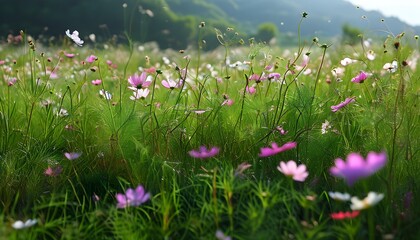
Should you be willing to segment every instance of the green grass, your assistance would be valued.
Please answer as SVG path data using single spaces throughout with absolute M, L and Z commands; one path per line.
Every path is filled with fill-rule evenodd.
M 58 46 L 43 46 L 39 44 L 1 45 L 0 60 L 6 60 L 0 67 L 0 205 L 0 239 L 216 239 L 217 229 L 235 239 L 378 239 L 390 234 L 396 239 L 415 239 L 420 233 L 418 229 L 420 209 L 414 202 L 420 197 L 418 173 L 419 169 L 419 68 L 415 68 L 419 55 L 418 48 L 406 43 L 408 37 L 389 37 L 386 42 L 373 42 L 370 48 L 359 46 L 304 44 L 290 50 L 256 44 L 238 47 L 228 43 L 221 49 L 210 52 L 161 50 L 147 44 L 144 51 L 122 45 L 105 48 L 86 45 L 80 48 L 68 42 Z M 328 173 L 336 158 L 345 158 L 350 152 L 358 152 L 365 156 L 370 151 L 386 151 L 388 158 L 387 165 L 381 170 L 351 187 Z M 327 191 L 349 192 L 352 196 L 365 197 L 369 191 L 384 193 L 386 198 L 370 209 L 362 211 L 357 218 L 345 220 L 332 220 L 329 213 L 350 210 L 349 204 L 336 202 L 329 198 Z M 143 69 L 156 68 L 159 72 L 149 74 L 153 80 L 147 98 L 132 101 L 127 77 L 140 72 L 139 67 Z M 140 184 L 153 196 L 149 201 L 137 207 L 117 209 L 115 195 Z M 292 160 L 307 166 L 309 176 L 304 183 L 294 182 L 277 170 L 278 162 Z M 297 141 L 297 148 L 266 158 L 257 157 L 261 149 L 276 141 L 279 145 L 290 141 Z M 194 160 L 187 152 L 202 145 L 219 147 L 221 151 L 215 158 Z M 277 81 L 265 80 L 258 84 L 248 79 L 253 73 L 260 74 L 271 64 L 282 77 Z M 182 88 L 165 89 L 160 82 L 168 78 L 179 81 L 183 77 L 180 68 L 188 71 Z M 38 224 L 20 231 L 11 227 L 14 221 L 37 218 Z M 249 70 L 237 70 L 225 64 L 226 57 L 232 62 L 249 61 Z M 372 74 L 363 84 L 356 84 L 349 81 L 362 70 Z M 335 113 L 329 108 L 352 96 L 357 100 Z M 56 177 L 44 175 L 45 168 L 60 165 L 64 170 Z M 400 64 L 394 74 L 382 69 L 384 64 L 394 60 Z M 234 175 L 236 167 L 245 161 L 253 165 L 239 176 Z M 70 161 L 64 157 L 64 152 L 82 152 L 81 158 Z M 303 57 L 308 52 L 311 61 L 305 68 L 299 68 Z M 347 56 L 358 61 L 344 67 L 339 62 Z M 342 77 L 335 77 L 331 71 L 338 67 L 346 69 Z M 321 125 L 327 120 L 332 126 L 326 134 L 321 134 Z M 106 100 L 98 94 L 102 88 L 112 94 L 112 99 Z M 376 53 L 375 61 L 368 60 L 364 54 L 371 49 Z M 408 191 L 414 195 L 410 206 L 403 202 Z M 245 87 L 255 85 L 257 92 L 252 95 L 245 92 Z M 274 129 L 279 125 L 288 131 L 284 136 Z M 88 64 L 86 59 L 91 53 L 99 58 Z M 234 101 L 233 106 L 221 105 L 228 98 Z M 90 83 L 101 78 L 102 84 L 96 87 Z M 66 58 L 64 52 L 77 54 L 74 58 Z M 7 86 L 11 78 L 17 78 L 15 85 Z M 108 66 L 106 60 L 111 60 L 117 67 Z M 51 71 L 57 72 L 57 79 L 51 75 Z M 68 114 L 58 114 L 64 108 Z M 99 201 L 92 200 L 95 195 L 99 197 Z M 205 110 L 201 115 L 195 110 Z

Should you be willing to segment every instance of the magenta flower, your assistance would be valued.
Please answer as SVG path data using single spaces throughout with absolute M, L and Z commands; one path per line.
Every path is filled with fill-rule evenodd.
M 280 172 L 287 176 L 292 178 L 293 180 L 303 182 L 308 177 L 309 173 L 307 172 L 306 165 L 302 164 L 298 166 L 297 165 L 295 161 L 291 160 L 286 163 L 284 162 L 282 160 L 277 168 Z
M 146 193 L 144 187 L 140 184 L 134 191 L 132 188 L 128 188 L 125 193 L 126 194 L 118 193 L 116 194 L 116 198 L 118 202 L 117 204 L 117 208 L 125 208 L 131 206 L 138 206 L 144 203 L 150 199 L 150 193 Z
M 346 98 L 345 101 L 342 102 L 337 105 L 331 106 L 332 112 L 336 112 L 350 103 L 355 101 L 355 97 L 349 97 L 351 98 Z
M 91 56 L 87 57 L 86 62 L 91 63 L 97 60 L 98 58 L 94 55 L 89 55 Z
M 74 152 L 67 152 L 63 154 L 65 155 L 64 156 L 69 160 L 74 160 L 78 158 L 82 155 L 82 153 Z
M 136 90 L 137 89 L 146 88 L 150 85 L 152 81 L 150 77 L 149 76 L 148 77 L 146 72 L 142 72 L 141 75 L 134 74 L 128 78 L 128 81 L 131 86 L 130 89 Z
M 197 158 L 202 158 L 202 159 L 206 158 L 210 158 L 215 156 L 219 153 L 220 149 L 217 147 L 212 147 L 211 149 L 207 149 L 205 146 L 201 146 L 198 150 L 193 150 L 189 151 L 189 155 L 192 157 Z
M 331 175 L 337 177 L 342 178 L 346 181 L 349 186 L 352 186 L 358 179 L 365 178 L 373 174 L 380 169 L 386 165 L 387 157 L 385 152 L 377 153 L 373 152 L 369 152 L 365 161 L 360 154 L 356 153 L 351 153 L 347 156 L 346 161 L 344 161 L 338 157 L 335 161 L 335 166 L 331 167 L 330 170 Z
M 352 78 L 351 82 L 358 83 L 363 83 L 365 79 L 366 80 L 368 76 L 368 74 L 363 71 L 361 71 L 356 77 Z
M 264 147 L 260 149 L 260 152 L 259 157 L 268 157 L 294 148 L 298 145 L 297 144 L 296 142 L 288 142 L 286 143 L 280 147 L 276 144 L 278 143 L 273 143 L 271 144 L 271 148 L 269 147 Z
M 272 72 L 274 73 L 269 73 L 268 75 L 268 79 L 272 80 L 272 79 L 276 80 L 280 79 L 281 76 L 280 73 Z

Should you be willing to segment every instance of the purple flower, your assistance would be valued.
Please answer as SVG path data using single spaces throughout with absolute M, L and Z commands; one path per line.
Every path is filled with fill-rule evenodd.
M 62 172 L 63 168 L 59 165 L 54 168 L 53 168 L 50 166 L 48 166 L 48 167 L 44 172 L 45 175 L 48 176 L 54 177 L 60 175 Z
M 217 147 L 212 147 L 211 149 L 207 149 L 205 146 L 201 146 L 198 150 L 193 150 L 189 151 L 189 155 L 192 157 L 197 158 L 208 158 L 216 156 L 219 152 L 221 150 Z
M 351 82 L 358 83 L 363 83 L 365 79 L 366 80 L 368 76 L 368 74 L 363 71 L 361 71 L 356 77 L 352 78 Z
M 346 98 L 345 101 L 342 102 L 337 105 L 331 106 L 332 112 L 336 112 L 350 103 L 355 101 L 355 97 L 349 97 L 351 98 Z
M 276 144 L 278 143 L 273 143 L 271 144 L 271 148 L 269 147 L 264 147 L 260 149 L 261 153 L 260 151 L 259 157 L 268 157 L 277 154 L 281 152 L 295 148 L 297 145 L 297 143 L 295 142 L 288 142 L 286 143 L 280 147 Z
M 136 75 L 138 74 L 133 75 L 128 78 L 128 81 L 131 86 L 133 86 L 129 88 L 135 90 L 137 89 L 146 88 L 150 85 L 152 81 L 150 77 L 148 77 L 146 72 L 144 72 L 140 74 L 142 75 Z
M 146 193 L 144 187 L 140 184 L 134 191 L 132 188 L 128 188 L 125 193 L 126 194 L 118 193 L 116 194 L 116 198 L 118 202 L 117 204 L 117 208 L 125 208 L 131 206 L 138 206 L 142 204 L 150 199 L 150 193 Z
M 357 180 L 361 178 L 365 178 L 373 174 L 380 169 L 386 165 L 387 157 L 385 152 L 377 153 L 373 152 L 369 152 L 365 161 L 360 154 L 356 153 L 351 153 L 347 156 L 346 161 L 344 161 L 338 157 L 335 161 L 335 166 L 330 168 L 330 172 L 333 176 L 337 177 L 342 178 L 346 181 L 349 186 L 352 186 Z
M 82 155 L 82 153 L 74 152 L 67 152 L 63 154 L 65 155 L 64 156 L 69 160 L 74 160 L 78 158 Z

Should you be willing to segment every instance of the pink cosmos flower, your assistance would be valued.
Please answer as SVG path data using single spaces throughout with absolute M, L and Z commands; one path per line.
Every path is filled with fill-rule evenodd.
M 179 87 L 179 84 L 175 81 L 171 79 L 167 79 L 169 80 L 164 80 L 161 82 L 164 87 L 169 89 L 173 89 Z
M 8 85 L 8 86 L 12 86 L 17 82 L 17 78 L 13 77 L 11 78 L 9 78 Z
M 268 157 L 279 153 L 285 151 L 295 148 L 297 145 L 297 143 L 295 142 L 288 142 L 286 143 L 280 147 L 276 144 L 278 143 L 273 143 L 272 142 L 271 147 L 264 147 L 260 149 L 260 152 L 259 157 Z
M 360 154 L 356 153 L 350 153 L 347 157 L 345 161 L 340 158 L 336 158 L 334 166 L 330 168 L 330 174 L 336 177 L 342 178 L 346 181 L 349 186 L 352 186 L 358 179 L 365 178 L 373 174 L 380 169 L 385 166 L 387 159 L 386 152 L 377 153 L 373 152 L 369 152 L 365 161 Z
M 97 60 L 98 58 L 94 55 L 89 55 L 91 56 L 87 57 L 86 62 L 91 63 Z
M 64 155 L 68 160 L 74 160 L 78 158 L 82 155 L 82 153 L 74 152 L 65 152 Z
M 133 90 L 137 89 L 146 88 L 152 83 L 151 77 L 149 75 L 148 77 L 146 72 L 142 72 L 141 75 L 139 75 L 135 74 L 129 77 L 128 80 L 129 83 L 132 87 L 129 88 Z
M 95 79 L 97 80 L 93 80 L 90 82 L 94 85 L 99 85 L 103 82 L 102 81 L 101 79 Z
M 273 72 L 275 73 L 269 73 L 268 75 L 268 79 L 272 80 L 276 80 L 280 79 L 281 76 L 280 73 L 279 73 Z
M 282 161 L 281 161 L 279 166 L 277 168 L 280 172 L 287 176 L 291 177 L 293 180 L 303 182 L 308 177 L 309 173 L 307 172 L 306 165 L 302 164 L 298 166 L 297 165 L 295 161 L 291 160 L 286 163 Z
M 337 105 L 331 106 L 332 112 L 336 112 L 350 103 L 354 102 L 355 101 L 355 97 L 348 97 L 350 98 L 346 98 L 345 101 L 342 102 Z
M 230 99 L 227 99 L 223 101 L 221 105 L 224 106 L 222 105 L 232 106 L 234 104 L 234 100 Z
M 267 75 L 266 77 L 265 73 L 260 74 L 262 75 L 258 74 L 252 74 L 249 78 L 249 80 L 253 80 L 257 83 L 261 83 L 260 82 L 267 79 Z
M 60 165 L 59 165 L 54 168 L 53 168 L 50 166 L 48 166 L 48 167 L 44 172 L 45 175 L 53 177 L 60 175 L 63 169 Z
M 252 95 L 253 94 L 256 92 L 256 88 L 252 86 L 246 86 L 246 92 L 247 92 Z
M 116 194 L 117 204 L 117 208 L 125 208 L 131 206 L 138 206 L 144 203 L 150 199 L 150 193 L 146 193 L 144 187 L 140 184 L 134 191 L 132 188 L 128 188 L 125 193 L 126 194 L 118 193 Z
M 363 71 L 361 71 L 356 77 L 352 78 L 351 82 L 358 83 L 363 83 L 365 79 L 366 80 L 368 76 L 368 74 Z
M 75 56 L 75 54 L 71 53 L 64 53 L 64 55 L 68 58 L 74 58 Z
M 193 150 L 189 151 L 189 154 L 191 157 L 204 159 L 205 158 L 210 158 L 215 156 L 219 153 L 220 149 L 217 147 L 212 147 L 211 149 L 207 149 L 205 146 L 201 146 L 198 150 Z
M 335 213 L 331 213 L 330 216 L 332 219 L 337 220 L 341 220 L 350 218 L 354 218 L 358 216 L 360 213 L 360 211 L 344 212 L 340 212 L 342 211 Z

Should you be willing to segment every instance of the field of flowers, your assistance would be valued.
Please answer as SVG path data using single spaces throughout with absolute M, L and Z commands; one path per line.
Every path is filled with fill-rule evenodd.
M 67 31 L 68 37 L 59 43 L 48 45 L 23 33 L 0 45 L 0 233 L 0 239 L 333 239 L 415 239 L 419 236 L 420 208 L 415 203 L 420 197 L 419 119 L 420 69 L 417 65 L 420 56 L 416 36 L 392 35 L 381 40 L 362 39 L 358 46 L 322 43 L 316 38 L 306 41 L 302 40 L 293 48 L 275 47 L 240 39 L 233 28 L 216 32 L 221 48 L 204 53 L 199 47 L 180 50 L 159 50 L 153 43 L 139 44 L 130 41 L 126 44 L 96 43 L 93 36 L 89 42 L 83 42 L 77 32 Z

